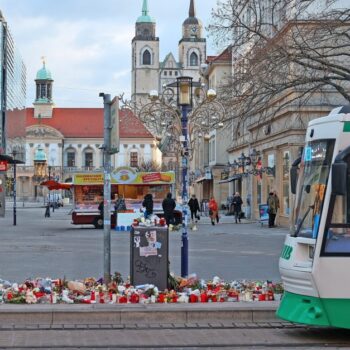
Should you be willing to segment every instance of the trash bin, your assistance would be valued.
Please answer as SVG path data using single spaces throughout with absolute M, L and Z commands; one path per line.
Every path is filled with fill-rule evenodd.
M 154 284 L 159 290 L 163 290 L 167 288 L 168 274 L 169 237 L 168 228 L 159 226 L 132 226 L 130 233 L 130 276 L 132 285 Z

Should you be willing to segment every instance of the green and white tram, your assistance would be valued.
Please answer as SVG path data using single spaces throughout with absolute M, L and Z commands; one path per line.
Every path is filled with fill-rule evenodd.
M 295 224 L 291 233 L 287 236 L 279 261 L 280 274 L 286 290 L 277 313 L 280 318 L 293 322 L 313 325 L 346 328 L 350 329 L 350 106 L 344 106 L 333 109 L 328 116 L 313 120 L 309 123 L 306 136 L 306 142 L 302 157 L 294 162 L 291 172 L 291 189 L 296 195 L 293 215 Z

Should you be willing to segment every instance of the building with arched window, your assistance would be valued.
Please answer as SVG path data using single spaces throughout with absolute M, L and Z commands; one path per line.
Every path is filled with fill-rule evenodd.
M 179 41 L 178 46 L 178 59 L 171 52 L 167 54 L 164 60 L 160 61 L 159 55 L 160 47 L 160 41 L 156 34 L 156 22 L 149 14 L 148 0 L 143 0 L 142 15 L 137 19 L 135 27 L 135 36 L 132 40 L 132 100 L 142 103 L 146 103 L 148 99 L 148 95 L 151 90 L 161 91 L 164 85 L 174 82 L 178 76 L 189 76 L 193 78 L 193 81 L 200 81 L 200 75 L 199 67 L 206 62 L 206 40 L 203 36 L 203 27 L 201 21 L 196 17 L 195 4 L 195 0 L 190 0 L 189 12 L 188 18 L 183 22 L 182 29 L 182 37 Z
M 44 63 L 42 68 L 38 72 L 36 77 L 37 93 L 33 108 L 26 108 L 26 160 L 25 165 L 17 165 L 17 193 L 20 198 L 34 199 L 46 194 L 40 186 L 43 176 L 38 176 L 34 171 L 34 164 L 39 153 L 45 156 L 46 167 L 50 169 L 50 178 L 62 182 L 70 182 L 75 172 L 101 172 L 103 168 L 103 154 L 102 150 L 104 130 L 104 113 L 103 108 L 61 108 L 54 106 L 52 90 L 53 86 L 52 75 Z M 137 167 L 141 162 L 155 162 L 161 164 L 161 153 L 153 136 L 136 117 L 131 111 L 119 110 L 119 124 L 120 152 L 112 156 L 112 166 L 116 167 L 125 166 Z M 48 177 L 48 169 L 44 175 Z M 8 127 L 14 128 L 15 124 Z

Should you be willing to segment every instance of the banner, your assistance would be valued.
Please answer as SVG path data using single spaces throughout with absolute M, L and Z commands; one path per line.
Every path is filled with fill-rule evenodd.
M 114 170 L 111 174 L 111 183 L 113 184 L 148 185 L 154 185 L 171 184 L 175 183 L 175 172 L 137 172 L 133 169 L 129 167 L 121 167 Z M 73 184 L 76 185 L 96 185 L 103 184 L 103 173 L 87 173 L 85 174 L 75 174 Z

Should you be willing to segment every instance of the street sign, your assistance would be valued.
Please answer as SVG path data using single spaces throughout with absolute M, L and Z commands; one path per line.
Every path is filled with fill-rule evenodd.
M 116 95 L 114 98 L 111 103 L 111 118 L 110 122 L 111 130 L 111 143 L 109 152 L 110 154 L 114 154 L 119 152 L 119 99 Z
M 7 170 L 7 165 L 8 165 L 7 161 L 0 161 L 0 172 L 6 172 Z

